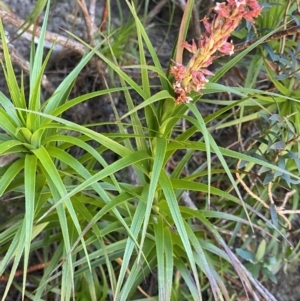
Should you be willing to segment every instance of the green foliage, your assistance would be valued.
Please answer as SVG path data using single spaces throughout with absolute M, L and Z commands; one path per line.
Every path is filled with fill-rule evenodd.
M 90 49 L 71 73 L 64 79 L 50 98 L 42 102 L 40 85 L 50 53 L 43 62 L 43 51 L 49 7 L 48 3 L 40 39 L 36 49 L 32 45 L 29 97 L 25 96 L 23 81 L 19 84 L 13 69 L 2 25 L 0 29 L 4 59 L 2 65 L 10 93 L 9 97 L 0 92 L 0 155 L 14 154 L 17 159 L 0 170 L 0 195 L 14 194 L 24 199 L 25 212 L 0 226 L 0 276 L 7 271 L 7 266 L 11 264 L 6 288 L 2 300 L 6 298 L 13 283 L 29 300 L 50 300 L 57 296 L 62 300 L 109 300 L 206 300 L 201 294 L 210 293 L 208 300 L 230 300 L 232 294 L 222 274 L 235 272 L 254 295 L 274 300 L 267 292 L 257 293 L 259 273 L 275 282 L 274 274 L 287 254 L 287 241 L 281 249 L 278 240 L 288 235 L 281 223 L 286 222 L 271 209 L 266 212 L 258 201 L 246 196 L 236 180 L 235 173 L 244 178 L 258 170 L 257 175 L 266 174 L 261 182 L 257 182 L 256 194 L 268 202 L 266 186 L 270 183 L 285 190 L 294 189 L 299 181 L 299 93 L 290 87 L 297 85 L 298 76 L 277 77 L 268 61 L 277 62 L 271 52 L 279 47 L 273 45 L 256 54 L 250 54 L 278 25 L 274 18 L 282 15 L 281 6 L 271 5 L 268 13 L 273 16 L 267 24 L 262 19 L 258 26 L 258 32 L 268 29 L 267 34 L 217 70 L 201 96 L 195 95 L 191 104 L 175 106 L 171 80 L 162 68 L 159 59 L 133 4 L 127 3 L 132 15 L 137 38 L 141 83 L 137 83 L 119 67 L 121 38 L 112 46 L 104 40 L 94 48 L 86 44 Z M 128 112 L 122 116 L 115 115 L 118 131 L 114 133 L 99 133 L 87 126 L 76 124 L 63 118 L 62 114 L 74 106 L 96 96 L 111 94 L 118 91 L 124 93 Z M 108 88 L 71 99 L 70 92 L 77 76 L 94 55 L 112 69 L 122 86 L 118 88 Z M 260 118 L 265 124 L 249 150 L 242 152 L 218 146 L 212 130 L 235 126 L 241 135 L 242 124 Z M 229 87 L 216 83 L 230 68 L 242 62 L 245 55 L 249 61 L 244 87 Z M 31 292 L 27 287 L 29 260 L 36 251 L 47 264 L 41 276 L 32 277 L 37 286 Z M 277 89 L 277 93 L 258 89 L 256 85 L 260 71 L 265 73 Z M 253 240 L 242 241 L 237 234 L 248 235 L 254 230 L 264 232 L 260 245 L 252 246 Z M 214 113 L 204 116 L 199 111 L 198 102 L 218 104 Z M 206 95 L 214 93 L 233 93 L 238 100 L 205 99 Z M 142 287 L 146 278 L 154 278 L 156 288 L 150 297 Z M 159 91 L 152 89 L 148 71 L 156 71 L 160 84 Z M 193 157 L 197 151 L 205 155 L 205 162 L 200 166 L 193 166 Z M 168 165 L 179 151 L 185 152 L 174 169 L 168 169 Z M 21 288 L 14 280 L 15 273 L 21 265 L 24 273 Z M 127 182 L 118 175 L 129 170 L 136 179 L 136 183 Z M 109 165 L 105 156 L 108 151 L 116 155 L 117 160 Z M 83 154 L 75 158 L 70 152 L 75 146 L 83 150 Z M 189 3 L 185 17 L 187 25 L 191 17 L 192 2 Z M 290 204 L 293 210 L 297 210 L 298 198 L 296 192 Z M 214 183 L 222 177 L 228 188 L 223 189 Z M 280 56 L 279 61 L 284 72 L 292 72 L 284 62 Z M 135 106 L 131 91 L 139 95 L 141 101 Z M 190 126 L 185 130 L 178 130 L 178 124 L 183 121 Z M 150 54 L 154 65 L 148 66 L 145 52 Z M 203 195 L 200 202 L 192 201 L 195 194 Z M 295 251 L 288 254 L 291 259 L 299 252 L 299 244 Z M 124 29 L 128 38 L 133 27 L 129 26 Z M 186 35 L 187 27 L 181 30 L 181 39 Z M 236 257 L 235 253 L 244 261 L 245 265 Z M 99 51 L 101 47 L 110 53 Z M 90 142 L 97 143 L 93 148 Z
M 268 258 L 265 253 L 266 251 L 266 240 L 263 239 L 258 246 L 256 251 L 254 252 L 249 251 L 241 249 L 237 249 L 236 251 L 239 256 L 245 260 L 249 262 L 250 263 L 245 264 L 248 270 L 252 273 L 253 277 L 258 278 L 260 272 L 266 277 L 276 283 L 276 279 L 274 276 L 272 269 L 272 264 L 277 263 L 277 262 L 276 258 L 272 257 Z

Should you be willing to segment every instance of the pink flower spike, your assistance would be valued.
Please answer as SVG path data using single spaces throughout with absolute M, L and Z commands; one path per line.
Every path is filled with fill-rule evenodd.
M 180 94 L 179 93 L 176 99 L 175 102 L 177 104 L 189 103 L 192 99 L 192 98 L 187 96 L 185 91 L 183 89 Z
M 211 25 L 208 20 L 209 20 L 206 15 L 201 21 L 204 26 L 205 30 L 206 30 L 206 34 L 210 34 L 211 32 Z
M 208 81 L 207 77 L 214 74 L 206 68 L 212 64 L 215 57 L 215 53 L 219 51 L 228 55 L 232 55 L 234 52 L 234 46 L 232 42 L 228 42 L 228 40 L 233 31 L 237 28 L 242 19 L 246 19 L 247 21 L 254 22 L 254 18 L 258 17 L 262 9 L 257 0 L 228 0 L 225 2 L 216 4 L 214 8 L 215 16 L 210 20 L 206 17 L 202 18 L 202 23 L 205 29 L 204 33 L 200 35 L 197 46 L 194 40 L 190 43 L 184 42 L 183 47 L 193 54 L 186 66 L 175 62 L 174 63 L 169 72 L 174 75 L 175 79 L 173 84 L 173 88 L 176 95 L 176 100 L 174 101 L 178 104 L 187 103 L 192 99 L 187 94 L 193 91 L 200 93 L 207 83 Z
M 245 12 L 244 17 L 246 20 L 252 23 L 254 23 L 254 19 L 252 18 L 257 18 L 261 11 L 262 10 L 252 10 L 254 11 L 249 11 Z
M 228 1 L 228 3 L 238 8 L 242 5 L 245 6 L 246 6 L 246 0 L 235 0 L 231 1 Z
M 179 63 L 175 62 L 174 61 L 175 66 L 171 66 L 170 71 L 171 74 L 173 74 L 176 81 L 180 81 L 184 78 L 186 70 L 186 67 L 183 65 Z
M 247 0 L 247 5 L 250 9 L 254 11 L 258 10 L 261 11 L 263 7 L 261 7 L 257 1 L 258 0 Z
M 218 50 L 221 52 L 225 54 L 231 55 L 234 54 L 234 46 L 232 42 L 233 41 L 229 42 L 231 43 L 227 42 Z
M 228 8 L 226 4 L 227 3 L 216 3 L 216 5 L 213 9 L 217 14 L 218 12 L 218 18 L 224 18 L 222 17 L 228 18 L 230 15 L 230 11 L 229 13 Z
M 207 69 L 202 69 L 201 72 L 206 75 L 209 75 L 210 76 L 215 74 Z
M 192 81 L 195 86 L 195 90 L 198 92 L 205 86 L 208 81 L 204 75 L 201 71 L 194 71 L 192 75 Z
M 187 50 L 193 54 L 195 54 L 197 50 L 197 46 L 194 40 L 194 39 L 192 40 L 192 44 L 191 46 L 188 42 L 184 41 L 186 42 L 183 42 L 183 47 Z

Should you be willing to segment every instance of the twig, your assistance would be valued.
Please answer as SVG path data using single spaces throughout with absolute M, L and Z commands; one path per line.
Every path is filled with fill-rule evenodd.
M 194 210 L 195 210 L 199 209 L 197 207 L 191 198 L 189 193 L 188 191 L 184 191 L 182 195 L 181 199 L 185 205 L 185 206 Z
M 198 35 L 198 38 L 201 34 L 200 19 L 199 13 L 200 9 L 200 5 L 201 1 L 196 1 L 196 2 L 194 6 L 192 11 L 193 21 L 194 31 L 197 37 Z
M 300 210 L 285 210 L 284 207 L 287 201 L 296 191 L 294 190 L 291 191 L 286 193 L 282 206 L 278 207 L 275 206 L 272 194 L 272 183 L 271 181 L 268 185 L 268 197 L 271 204 L 275 209 L 277 214 L 282 217 L 287 224 L 288 225 L 288 229 L 291 229 L 291 223 L 287 217 L 284 215 L 289 214 L 299 214 Z M 266 209 L 270 210 L 270 206 L 263 200 L 258 196 L 251 191 L 251 190 L 246 184 L 238 172 L 236 172 L 236 176 L 238 181 L 243 187 L 250 196 L 261 203 Z M 238 171 L 241 160 L 239 160 L 236 168 Z M 248 147 L 251 148 L 255 142 Z
M 78 42 L 71 39 L 58 34 L 47 31 L 45 35 L 45 41 L 62 46 L 64 48 L 83 56 L 88 50 L 85 46 Z M 0 8 L 0 17 L 4 23 L 10 24 L 17 28 L 19 28 L 24 24 L 24 20 L 18 18 L 15 14 L 7 12 Z M 20 67 L 27 73 L 31 72 L 29 71 L 29 63 L 16 51 L 10 48 L 10 52 L 12 61 Z M 42 79 L 42 86 L 51 94 L 56 90 L 49 81 L 45 75 L 44 75 Z M 41 28 L 38 26 L 31 26 L 25 31 L 29 34 L 39 37 L 41 33 Z M 94 65 L 99 72 L 103 72 L 103 62 L 98 58 L 94 60 Z M 93 30 L 98 30 L 93 23 Z M 91 18 L 87 13 L 87 19 Z M 4 58 L 2 55 L 0 58 Z M 88 32 L 91 34 L 91 31 Z
M 100 32 L 104 32 L 102 31 L 106 30 L 107 25 L 108 11 L 108 4 L 107 2 L 111 0 L 106 0 L 103 8 L 102 17 L 102 21 L 100 27 Z
M 90 15 L 91 23 L 92 21 L 95 25 L 95 16 L 96 4 L 96 0 L 90 0 L 89 15 Z
M 36 271 L 44 269 L 48 264 L 49 266 L 49 262 L 45 262 L 47 263 L 43 263 L 37 264 L 28 268 L 27 271 L 27 273 L 31 273 Z M 24 271 L 22 270 L 18 270 L 17 272 L 16 270 L 14 277 L 18 277 L 23 275 L 24 273 Z M 8 280 L 10 276 L 2 275 L 0 277 L 0 282 L 3 282 Z
M 300 25 L 298 25 L 285 30 L 280 31 L 272 35 L 263 41 L 263 43 L 266 43 L 270 41 L 279 39 L 286 36 L 292 35 L 298 33 L 299 35 L 300 31 Z M 247 48 L 259 40 L 261 38 L 257 38 L 250 41 L 249 41 L 235 45 L 234 50 L 236 52 L 238 52 L 243 50 Z M 215 59 L 220 58 L 226 56 L 226 54 L 222 53 L 218 53 L 215 57 Z
M 84 55 L 85 54 L 87 50 L 85 46 L 84 46 L 80 43 L 63 36 L 55 33 L 49 32 L 47 31 L 45 36 L 45 40 L 49 42 L 57 44 L 63 47 L 71 50 L 82 55 Z M 2 22 L 10 24 L 17 28 L 19 28 L 24 24 L 24 20 L 23 20 L 19 18 L 15 15 L 11 13 L 7 12 L 0 8 L 0 18 L 4 21 Z M 27 30 L 28 33 L 33 34 L 38 37 L 40 36 L 41 32 L 41 28 L 37 26 L 36 27 L 32 26 L 30 26 Z
M 78 3 L 81 8 L 84 18 L 87 30 L 89 40 L 92 45 L 94 45 L 94 39 L 95 35 L 98 30 L 94 22 L 91 17 L 86 5 L 85 0 L 79 0 Z
M 153 19 L 161 10 L 163 7 L 168 1 L 169 0 L 160 0 L 155 6 L 149 13 L 147 17 L 146 24 L 149 24 Z
M 283 27 L 285 31 L 287 29 L 288 17 L 289 13 L 288 12 L 291 5 L 291 1 L 289 0 L 286 6 L 285 11 L 283 23 L 284 24 Z M 281 54 L 285 53 L 284 52 L 286 41 L 286 36 L 284 36 L 282 40 L 282 41 L 279 52 Z

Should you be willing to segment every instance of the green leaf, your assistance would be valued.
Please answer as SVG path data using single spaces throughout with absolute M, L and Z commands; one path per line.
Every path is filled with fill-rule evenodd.
M 165 138 L 154 138 L 153 145 L 153 156 L 154 160 L 153 165 L 152 172 L 150 176 L 150 182 L 148 194 L 147 199 L 147 205 L 146 210 L 144 216 L 144 222 L 141 237 L 141 241 L 140 243 L 142 249 L 143 245 L 147 232 L 147 230 L 153 204 L 155 201 L 155 197 L 157 186 L 159 180 L 160 174 L 163 169 L 165 151 L 166 151 L 167 142 Z M 141 254 L 141 250 L 138 256 L 139 261 Z
M 267 268 L 263 267 L 261 267 L 261 270 L 264 276 L 265 276 L 273 282 L 274 284 L 278 284 L 278 282 L 275 275 L 274 274 L 274 273 Z
M 240 248 L 237 248 L 236 251 L 237 254 L 243 259 L 250 262 L 254 263 L 255 261 L 255 255 L 254 253 L 247 250 L 244 250 Z
M 10 115 L 1 108 L 0 109 L 0 128 L 11 137 L 15 137 L 16 129 L 17 125 L 14 122 Z
M 131 225 L 130 230 L 134 239 L 127 239 L 125 248 L 124 253 L 123 261 L 119 275 L 116 288 L 115 297 L 117 298 L 118 294 L 122 298 L 129 295 L 130 286 L 126 291 L 125 287 L 122 291 L 120 295 L 120 292 L 121 286 L 125 276 L 126 270 L 128 269 L 133 250 L 136 244 L 135 240 L 136 241 L 140 233 L 144 218 L 144 213 L 146 209 L 146 200 L 148 193 L 149 188 L 147 184 L 145 186 L 139 200 Z M 128 276 L 131 277 L 131 275 Z
M 36 156 L 30 155 L 25 156 L 24 176 L 25 202 L 25 214 L 24 218 L 25 226 L 25 233 L 24 242 L 25 246 L 24 251 L 24 266 L 23 270 L 24 272 L 23 281 L 23 285 L 22 294 L 25 295 L 26 282 L 27 272 L 28 265 L 30 257 L 30 250 L 32 235 L 34 218 L 35 204 L 35 200 L 36 178 L 36 174 L 37 160 Z
M 262 239 L 258 247 L 255 255 L 255 259 L 257 262 L 261 261 L 261 259 L 265 256 L 266 248 L 266 240 L 264 239 Z
M 20 122 L 17 111 L 14 106 L 12 102 L 0 91 L 0 103 L 4 110 L 10 117 L 17 126 L 21 126 L 21 122 Z
M 106 89 L 89 93 L 82 95 L 79 96 L 73 99 L 69 100 L 56 108 L 51 114 L 53 116 L 59 116 L 64 112 L 73 107 L 85 101 L 93 98 L 99 96 L 123 91 L 129 88 L 125 87 L 117 87 L 119 88 L 114 88 Z
M 249 263 L 251 264 L 246 264 L 246 268 L 247 267 L 249 271 L 255 279 L 257 279 L 259 275 L 260 267 L 260 265 L 259 264 L 255 264 Z
M 79 63 L 76 66 L 69 74 L 61 83 L 48 101 L 44 109 L 44 113 L 49 114 L 50 114 L 63 104 L 66 100 L 66 91 L 70 91 L 69 90 L 73 83 L 76 78 L 80 72 L 89 61 L 95 53 L 95 52 L 101 45 L 100 43 L 97 47 L 83 57 Z M 46 119 L 44 122 L 48 122 L 50 121 Z
M 275 228 L 278 229 L 278 216 L 277 212 L 276 207 L 272 202 L 269 207 L 270 212 L 271 220 Z
M 18 160 L 12 163 L 8 168 L 5 173 L 1 176 L 0 183 L 0 196 L 1 196 L 5 193 L 7 188 L 9 185 L 21 171 L 24 167 L 24 159 L 18 159 Z
M 39 165 L 43 172 L 46 176 L 52 195 L 54 202 L 58 202 L 60 198 L 67 195 L 67 191 L 52 160 L 44 147 L 37 149 L 32 151 L 37 157 L 40 163 Z M 72 204 L 69 198 L 65 198 L 65 200 L 64 205 L 58 205 L 56 209 L 58 215 L 64 241 L 64 247 L 67 254 L 70 250 L 70 237 L 68 229 L 68 225 L 65 210 L 63 206 L 65 205 L 69 212 L 73 222 L 78 232 L 81 233 L 81 228 L 76 214 Z M 62 289 L 62 300 L 67 300 L 70 295 L 71 290 L 74 286 L 73 269 L 72 258 L 70 255 L 63 266 Z
M 46 0 L 38 0 L 35 4 L 34 8 L 33 10 L 25 20 L 23 24 L 19 29 L 19 32 L 17 38 L 20 36 L 30 28 L 30 26 L 32 26 L 40 16 L 44 9 L 48 1 L 50 4 L 50 1 Z
M 28 142 L 26 143 L 31 144 L 31 140 L 32 134 L 28 128 L 24 127 L 18 127 L 20 128 L 16 128 L 15 135 L 15 136 L 20 138 L 20 140 L 24 140 L 24 142 Z
M 191 294 L 193 299 L 191 300 L 196 301 L 202 301 L 202 296 L 201 292 L 200 295 L 198 289 L 195 285 L 195 283 L 193 279 L 190 274 L 190 270 L 188 268 L 186 264 L 182 259 L 180 256 L 174 258 L 174 263 L 176 268 L 177 268 L 181 275 Z M 179 283 L 180 287 L 183 287 L 180 285 Z
M 190 242 L 188 238 L 189 237 L 185 228 L 184 222 L 180 212 L 176 196 L 174 192 L 173 188 L 169 179 L 165 172 L 162 170 L 160 175 L 159 182 L 161 186 L 169 208 L 175 225 L 183 245 L 188 259 L 190 264 L 195 283 L 199 296 L 201 296 L 201 292 L 199 280 L 195 262 Z
M 5 66 L 4 68 L 3 62 L 1 62 L 5 77 L 6 82 L 11 96 L 11 100 L 13 104 L 17 107 L 23 108 L 27 108 L 26 107 L 25 99 L 20 91 L 14 71 L 10 57 L 8 46 L 6 40 L 6 38 L 1 19 L 0 21 L 0 26 L 1 44 L 3 52 L 5 62 Z M 0 118 L 1 122 L 3 118 Z
M 140 104 L 135 106 L 128 112 L 123 115 L 122 115 L 121 119 L 123 119 L 132 114 L 142 109 L 144 109 L 148 106 L 154 103 L 162 100 L 168 98 L 172 98 L 168 91 L 162 90 L 164 91 L 160 91 L 152 96 L 146 99 Z
M 16 150 L 23 151 L 21 150 L 25 151 L 27 149 L 23 147 L 23 143 L 19 141 L 15 140 L 9 140 L 1 143 L 0 144 L 0 155 L 4 155 L 5 154 L 17 152 Z
M 30 70 L 30 88 L 29 103 L 28 108 L 35 111 L 39 110 L 41 103 L 40 96 L 41 90 L 40 92 L 41 83 L 45 67 L 42 62 L 43 60 L 44 48 L 44 44 L 47 24 L 49 15 L 50 1 L 44 0 L 39 0 L 35 7 L 34 11 L 27 18 L 38 18 L 47 3 L 47 7 L 46 9 L 42 27 L 40 33 L 36 51 L 35 52 L 33 46 L 31 47 Z M 31 127 L 27 124 L 29 128 L 33 130 L 38 128 L 38 122 L 35 128 Z M 28 115 L 27 123 L 28 123 L 31 118 Z M 36 115 L 34 119 L 38 118 Z
M 16 272 L 23 254 L 24 247 L 25 227 L 25 221 L 24 219 L 21 226 L 17 231 L 17 232 L 14 237 L 9 246 L 9 248 L 2 259 L 0 263 L 0 275 L 2 275 L 7 266 L 13 261 L 13 264 L 11 268 L 10 267 L 10 272 L 9 276 L 4 293 L 3 293 L 1 301 L 5 301 L 10 288 L 14 278 Z
M 271 163 L 264 161 L 253 156 L 251 156 L 238 152 L 234 151 L 221 147 L 217 146 L 217 148 L 223 156 L 227 156 L 233 158 L 246 161 L 253 164 L 257 164 L 269 168 L 290 176 L 296 179 L 296 180 L 300 180 L 300 177 L 295 174 L 294 174 L 287 170 L 281 168 Z M 200 142 L 186 141 L 174 141 L 168 144 L 168 151 L 182 149 L 189 149 L 200 150 L 205 151 L 205 144 Z
M 227 164 L 223 159 L 222 161 L 222 156 L 216 144 L 207 129 L 204 121 L 201 114 L 200 114 L 198 110 L 194 104 L 188 104 L 189 109 L 193 112 L 196 118 L 196 120 L 197 124 L 195 124 L 203 135 L 205 143 L 206 153 L 207 166 L 208 176 L 208 193 L 207 197 L 208 207 L 210 207 L 211 183 L 211 147 L 213 148 L 216 153 L 218 157 L 222 162 L 223 167 L 228 170 Z M 231 174 L 227 171 L 228 176 L 231 176 Z M 231 180 L 232 176 L 230 179 Z M 233 182 L 235 181 L 230 181 Z
M 284 141 L 280 141 L 273 143 L 270 147 L 270 149 L 278 150 L 281 151 L 279 150 L 284 150 L 286 146 Z
M 222 294 L 214 276 L 210 265 L 203 250 L 201 245 L 197 238 L 191 229 L 189 225 L 186 224 L 186 230 L 192 245 L 193 246 L 195 250 L 195 254 L 194 256 L 195 260 L 198 259 L 198 265 L 200 268 L 205 274 L 208 279 L 210 286 L 211 289 L 215 300 L 222 300 L 223 298 Z
M 159 296 L 159 300 L 171 300 L 171 294 L 173 279 L 173 247 L 170 232 L 167 225 L 166 225 L 161 217 L 157 216 L 153 217 L 154 223 L 153 221 L 154 228 L 156 247 L 156 252 L 158 272 L 158 282 Z
M 268 172 L 265 176 L 264 181 L 263 179 L 263 184 L 265 185 L 273 181 L 274 179 L 274 173 L 270 171 L 271 172 Z

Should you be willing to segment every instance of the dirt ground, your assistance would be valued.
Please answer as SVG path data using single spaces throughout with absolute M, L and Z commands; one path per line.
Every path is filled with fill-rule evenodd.
M 86 41 L 86 35 L 85 24 L 80 13 L 80 8 L 75 6 L 74 0 L 58 0 L 53 2 L 48 26 L 48 30 L 52 32 L 58 33 L 67 37 L 69 35 L 63 30 L 68 30 Z M 105 97 L 94 99 L 76 107 L 67 113 L 65 117 L 79 123 L 86 123 L 106 121 L 113 117 L 113 112 L 109 101 Z M 266 285 L 279 301 L 300 301 L 300 267 L 290 265 L 286 272 L 280 271 L 277 276 L 278 284 L 267 283 Z M 79 55 L 58 47 L 54 52 L 49 64 L 46 75 L 55 88 L 80 59 Z M 163 65 L 168 63 L 177 32 L 178 26 L 174 26 L 171 33 L 167 33 L 167 27 L 163 26 L 160 20 L 165 16 L 163 10 L 158 17 L 148 28 L 154 44 L 156 43 L 160 52 L 160 56 Z M 79 77 L 73 92 L 73 96 L 103 88 L 103 80 L 92 66 L 88 65 Z M 34 7 L 36 1 L 30 0 L 4 0 L 3 2 L 20 18 L 25 19 Z M 30 41 L 23 37 L 20 37 L 12 43 L 17 51 L 27 60 L 29 57 Z M 126 107 L 121 95 L 116 95 L 114 100 L 120 115 L 125 114 Z M 101 21 L 102 11 L 102 1 L 98 1 L 96 14 L 99 25 Z M 0 208 L 0 219 L 6 217 L 8 212 L 13 215 L 12 209 Z M 232 133 L 220 133 L 220 142 L 227 141 L 229 137 L 232 137 Z M 16 32 L 16 28 L 6 25 L 4 26 L 12 38 Z M 113 15 L 112 19 L 115 24 L 119 23 L 118 11 L 113 9 Z M 5 92 L 6 88 L 3 75 L 0 78 L 0 90 Z M 115 128 L 107 126 L 98 130 L 112 132 Z M 209 111 L 210 107 L 204 106 L 201 112 Z M 0 296 L 5 284 L 0 282 Z M 8 300 L 17 300 L 15 296 Z M 49 92 L 45 92 L 45 98 L 47 97 Z M 127 8 L 124 4 L 124 12 Z M 111 157 L 111 162 L 115 159 Z M 22 210 L 21 206 L 18 210 Z

